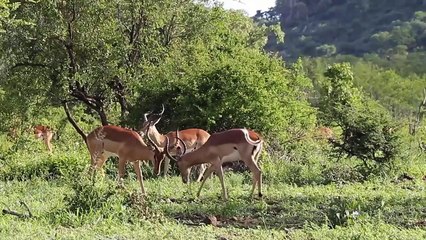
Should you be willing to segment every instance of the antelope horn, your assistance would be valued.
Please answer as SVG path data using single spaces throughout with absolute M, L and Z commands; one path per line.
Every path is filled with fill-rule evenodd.
M 177 128 L 176 133 L 176 139 L 182 143 L 184 151 L 183 152 L 181 156 L 182 156 L 186 153 L 187 149 L 187 147 L 185 143 L 179 136 L 179 131 Z
M 166 154 L 168 158 L 174 160 L 174 161 L 178 161 L 176 158 L 172 157 L 170 153 L 169 152 L 168 147 L 169 149 L 169 139 L 167 135 L 166 137 L 166 144 L 165 148 Z
M 165 110 L 164 104 L 162 104 L 162 111 L 157 115 L 161 115 L 159 116 L 163 115 L 163 114 Z
M 182 143 L 183 147 L 183 150 L 184 148 L 182 155 L 181 156 L 185 155 L 187 150 L 187 147 L 185 143 L 181 138 L 177 137 L 176 138 Z

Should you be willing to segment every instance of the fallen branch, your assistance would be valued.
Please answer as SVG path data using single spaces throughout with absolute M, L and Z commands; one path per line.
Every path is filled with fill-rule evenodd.
M 27 214 L 23 213 L 20 213 L 16 211 L 7 209 L 3 209 L 2 212 L 3 214 L 7 214 L 19 217 L 20 218 L 32 218 L 34 217 L 28 206 L 25 202 L 21 201 L 20 202 L 21 206 L 25 207 L 28 212 Z

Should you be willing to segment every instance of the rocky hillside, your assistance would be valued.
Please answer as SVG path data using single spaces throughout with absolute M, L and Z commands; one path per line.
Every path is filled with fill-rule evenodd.
M 256 20 L 280 24 L 286 35 L 284 44 L 269 44 L 269 50 L 278 51 L 287 58 L 294 58 L 302 55 L 315 56 L 331 56 L 337 54 L 348 54 L 360 56 L 366 53 L 376 53 L 386 55 L 397 53 L 424 51 L 426 44 L 426 0 L 277 0 L 275 8 L 267 12 L 260 12 L 255 16 Z

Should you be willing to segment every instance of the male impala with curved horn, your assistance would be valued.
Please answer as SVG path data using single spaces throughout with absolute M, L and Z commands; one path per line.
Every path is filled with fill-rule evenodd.
M 228 198 L 223 179 L 223 173 L 222 164 L 225 162 L 229 162 L 236 161 L 241 159 L 248 167 L 251 170 L 253 183 L 251 193 L 252 197 L 257 183 L 258 187 L 258 195 L 262 197 L 261 188 L 262 183 L 261 172 L 257 164 L 257 158 L 262 147 L 263 141 L 255 132 L 252 132 L 253 139 L 251 138 L 248 130 L 244 128 L 245 129 L 233 129 L 212 134 L 206 143 L 197 150 L 187 153 L 184 149 L 184 154 L 180 156 L 176 159 L 171 156 L 167 150 L 168 148 L 168 138 L 166 141 L 166 153 L 169 158 L 176 160 L 183 182 L 186 183 L 189 181 L 189 170 L 191 166 L 204 163 L 210 163 L 211 165 L 206 171 L 197 195 L 199 197 L 202 187 L 214 170 L 220 180 L 222 188 L 222 196 L 225 200 Z
M 74 127 L 84 140 L 87 146 L 91 156 L 91 165 L 93 170 L 96 170 L 102 167 L 109 156 L 118 156 L 119 160 L 118 167 L 118 179 L 120 184 L 124 176 L 126 163 L 129 162 L 133 163 L 133 166 L 140 184 L 142 194 L 146 194 L 144 186 L 142 173 L 139 161 L 148 160 L 152 161 L 154 168 L 154 173 L 158 175 L 160 168 L 160 164 L 164 157 L 164 152 L 160 150 L 148 136 L 148 141 L 153 145 L 153 149 L 145 144 L 141 136 L 137 132 L 127 129 L 121 127 L 108 125 L 99 127 L 95 129 L 86 136 L 71 116 L 66 102 L 64 102 L 65 111 L 69 120 Z
M 184 142 L 187 148 L 187 151 L 193 151 L 199 148 L 207 141 L 210 136 L 210 134 L 204 130 L 194 128 L 170 132 L 165 135 L 160 134 L 157 129 L 155 125 L 159 122 L 164 112 L 164 104 L 160 113 L 156 114 L 152 114 L 149 112 L 144 114 L 144 121 L 141 128 L 141 131 L 148 134 L 153 140 L 157 146 L 164 147 L 166 146 L 166 137 L 171 140 L 168 151 L 173 155 L 181 153 L 181 147 L 176 137 L 177 136 Z M 206 164 L 200 164 L 198 170 L 198 174 L 197 181 L 200 181 L 206 169 Z M 166 157 L 164 161 L 163 173 L 166 177 L 169 167 L 170 163 L 170 159 Z

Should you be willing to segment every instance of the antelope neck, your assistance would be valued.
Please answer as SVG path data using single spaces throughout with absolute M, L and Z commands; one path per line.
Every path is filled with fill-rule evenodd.
M 150 131 L 149 132 L 149 133 L 152 137 L 152 139 L 158 147 L 165 147 L 166 143 L 166 137 L 158 132 L 158 131 L 155 126 L 152 126 Z
M 184 161 L 187 166 L 190 167 L 196 165 L 205 163 L 209 163 L 211 159 L 209 154 L 207 154 L 203 151 L 197 150 L 199 151 L 196 151 L 190 152 L 184 155 L 182 161 Z

